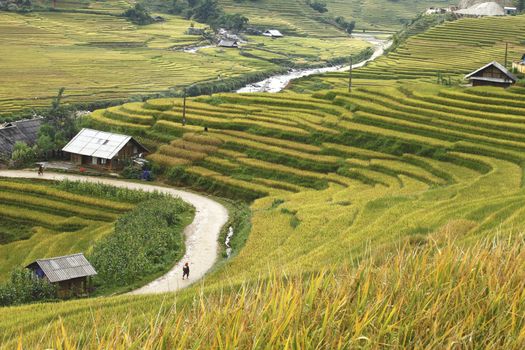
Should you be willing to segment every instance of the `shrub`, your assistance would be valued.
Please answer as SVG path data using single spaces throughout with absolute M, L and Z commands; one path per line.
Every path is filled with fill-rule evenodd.
M 328 5 L 324 2 L 316 0 L 312 1 L 309 1 L 308 4 L 310 7 L 320 13 L 324 13 L 328 11 L 327 6 Z
M 11 159 L 16 167 L 21 167 L 30 163 L 35 160 L 35 152 L 33 148 L 29 147 L 25 142 L 17 141 L 14 146 Z

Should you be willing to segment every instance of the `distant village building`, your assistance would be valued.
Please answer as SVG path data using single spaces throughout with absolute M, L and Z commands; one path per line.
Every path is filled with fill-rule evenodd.
M 504 16 L 505 12 L 503 6 L 502 6 L 496 2 L 486 2 L 482 3 L 479 3 L 464 9 L 459 10 L 454 12 L 455 14 L 466 17 L 474 17 L 497 16 Z
M 269 37 L 275 38 L 279 38 L 284 36 L 283 35 L 279 30 L 270 29 L 272 30 L 268 30 L 264 31 L 262 35 Z
M 525 74 L 525 54 L 523 54 L 521 60 L 516 62 L 513 62 L 512 67 L 514 71 Z
M 14 146 L 16 142 L 23 142 L 32 147 L 36 143 L 38 136 L 38 132 L 43 122 L 43 117 L 37 117 L 35 118 L 22 120 L 0 124 L 0 155 L 6 157 L 11 157 Z
M 471 82 L 472 86 L 493 86 L 502 87 L 506 88 L 516 83 L 517 79 L 513 74 L 502 65 L 495 61 L 494 61 L 465 76 L 465 79 L 467 79 Z
M 46 259 L 38 259 L 25 267 L 32 271 L 38 277 L 46 280 L 52 284 L 57 285 L 58 291 L 58 296 L 62 298 L 67 297 L 84 295 L 88 293 L 90 288 L 90 278 L 98 273 L 85 257 L 82 253 Z
M 505 5 L 504 10 L 505 14 L 508 15 L 512 15 L 517 14 L 517 9 L 516 7 L 506 6 Z
M 221 39 L 218 45 L 219 47 L 230 48 L 238 48 L 239 46 L 239 44 L 237 40 L 235 40 Z
M 131 136 L 124 135 L 84 128 L 61 150 L 70 154 L 72 162 L 78 165 L 86 165 L 108 169 L 121 169 L 124 165 L 124 160 L 129 160 L 135 157 L 143 155 L 149 151 Z
M 458 10 L 457 6 L 450 6 L 448 7 L 436 7 L 438 8 L 432 7 L 428 8 L 425 12 L 426 15 L 431 15 L 440 14 L 451 13 L 457 10 Z

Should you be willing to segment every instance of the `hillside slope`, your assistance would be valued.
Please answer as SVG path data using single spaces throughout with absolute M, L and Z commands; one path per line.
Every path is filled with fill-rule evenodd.
M 242 13 L 249 17 L 251 23 L 261 27 L 273 27 L 282 29 L 286 31 L 295 31 L 300 34 L 306 35 L 330 37 L 336 34 L 333 27 L 325 24 L 324 18 L 342 16 L 349 20 L 355 20 L 357 30 L 380 31 L 396 31 L 401 29 L 421 12 L 430 7 L 440 6 L 445 7 L 456 2 L 447 0 L 431 0 L 417 1 L 403 0 L 399 1 L 385 0 L 368 0 L 364 1 L 350 0 L 330 0 L 326 1 L 328 11 L 322 15 L 308 6 L 307 1 L 301 0 L 289 0 L 285 2 L 274 0 L 241 1 L 229 0 L 220 0 L 226 10 L 233 13 L 238 12 Z
M 181 126 L 181 99 L 159 99 L 95 112 L 90 119 L 94 126 L 130 132 L 158 150 L 150 157 L 165 173 L 167 180 L 238 198 L 257 199 L 253 204 L 252 231 L 243 250 L 208 276 L 203 285 L 178 294 L 153 297 L 122 297 L 3 309 L 0 324 L 6 349 L 20 343 L 32 347 L 55 347 L 59 344 L 81 348 L 113 346 L 117 348 L 263 348 L 267 347 L 336 348 L 366 347 L 421 348 L 449 347 L 519 349 L 525 345 L 523 255 L 525 142 L 523 131 L 525 88 L 452 88 L 429 83 L 433 71 L 443 69 L 443 58 L 460 63 L 459 70 L 474 69 L 481 60 L 464 59 L 465 50 L 450 50 L 451 30 L 469 25 L 472 42 L 498 43 L 493 30 L 485 30 L 482 24 L 524 26 L 525 16 L 508 19 L 464 20 L 440 26 L 407 42 L 400 51 L 425 53 L 420 40 L 428 35 L 444 38 L 433 42 L 433 52 L 443 52 L 442 56 L 429 54 L 425 60 L 404 58 L 421 77 L 403 77 L 403 68 L 397 52 L 379 61 L 400 79 L 377 75 L 375 80 L 361 79 L 360 87 L 349 93 L 343 87 L 347 77 L 332 75 L 307 84 L 335 86 L 312 94 L 222 94 L 188 100 L 187 126 Z M 355 72 L 362 75 L 375 68 L 375 64 Z

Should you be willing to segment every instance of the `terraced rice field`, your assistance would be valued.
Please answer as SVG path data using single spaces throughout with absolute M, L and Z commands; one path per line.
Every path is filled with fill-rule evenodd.
M 226 50 L 213 47 L 201 50 L 196 53 L 181 52 L 179 48 L 199 44 L 201 37 L 184 34 L 191 22 L 177 17 L 165 15 L 167 22 L 138 27 L 118 17 L 98 14 L 42 12 L 23 15 L 8 13 L 0 13 L 0 35 L 3 39 L 0 49 L 0 74 L 2 78 L 0 89 L 0 117 L 15 113 L 23 109 L 36 109 L 48 106 L 60 87 L 66 87 L 64 103 L 84 103 L 121 100 L 134 96 L 167 92 L 170 88 L 185 86 L 195 83 L 240 76 L 244 74 L 279 69 L 281 64 L 322 64 L 333 58 L 345 56 L 350 52 L 358 52 L 369 46 L 365 42 L 342 37 L 326 41 L 304 38 L 287 38 L 282 42 L 272 42 L 263 37 L 252 37 L 245 54 L 238 50 Z
M 326 23 L 324 17 L 344 16 L 348 20 L 355 20 L 357 30 L 397 31 L 426 8 L 434 6 L 440 6 L 445 7 L 453 3 L 446 0 L 442 1 L 438 0 L 410 1 L 374 1 L 330 0 L 326 1 L 328 12 L 324 15 L 310 8 L 305 1 L 297 0 L 290 0 L 283 3 L 275 0 L 242 1 L 226 0 L 219 1 L 226 10 L 233 13 L 240 12 L 249 17 L 251 23 L 262 28 L 276 28 L 288 33 L 293 33 L 315 37 L 326 37 L 341 36 L 341 32 Z
M 83 195 L 63 189 L 58 184 L 0 179 L 0 219 L 2 223 L 0 230 L 0 284 L 4 281 L 14 267 L 27 264 L 39 258 L 58 256 L 80 252 L 89 252 L 94 242 L 112 232 L 117 218 L 134 207 L 135 203 L 118 200 L 110 200 L 87 194 Z
M 462 82 L 463 75 L 472 71 L 492 61 L 504 63 L 505 55 L 505 43 L 508 43 L 509 50 L 508 55 L 509 62 L 520 59 L 525 48 L 523 41 L 523 32 L 525 28 L 525 16 L 510 16 L 501 18 L 463 19 L 438 25 L 421 34 L 413 36 L 387 55 L 369 63 L 366 67 L 354 71 L 353 77 L 355 86 L 369 86 L 390 84 L 403 80 L 423 80 L 437 83 L 439 74 L 444 78 L 445 82 L 455 84 Z M 317 86 L 321 89 L 331 87 L 342 88 L 346 86 L 348 73 L 343 72 L 326 74 L 317 78 L 307 78 L 294 84 L 296 89 L 311 90 Z
M 457 21 L 428 31 L 436 39 L 432 54 L 424 51 L 419 35 L 400 47 L 413 55 L 391 55 L 355 73 L 362 74 L 351 94 L 344 87 L 347 76 L 331 74 L 315 83 L 331 83 L 332 88 L 301 94 L 288 91 L 277 94 L 223 94 L 187 99 L 187 124 L 183 127 L 181 99 L 157 99 L 94 112 L 89 119 L 92 126 L 131 133 L 157 151 L 150 158 L 169 181 L 237 198 L 252 199 L 252 229 L 244 248 L 206 277 L 203 284 L 177 295 L 139 298 L 126 297 L 9 309 L 3 311 L 0 329 L 6 336 L 6 348 L 20 344 L 50 347 L 67 342 L 91 348 L 113 346 L 118 348 L 197 347 L 228 348 L 361 348 L 524 348 L 525 340 L 523 283 L 525 211 L 525 171 L 524 104 L 525 88 L 518 86 L 509 89 L 446 87 L 432 83 L 433 72 L 443 69 L 447 59 L 459 66 L 455 76 L 487 62 L 498 41 L 497 23 L 510 31 L 514 53 L 521 47 L 513 28 L 521 28 L 524 17 Z M 450 28 L 463 28 L 479 40 L 481 46 L 453 44 Z M 399 80 L 370 73 L 381 64 L 400 74 Z M 404 75 L 403 62 L 412 62 L 411 74 Z
M 244 249 L 206 278 L 200 302 L 195 303 L 195 295 L 202 286 L 178 294 L 176 310 L 171 307 L 171 297 L 113 298 L 46 306 L 6 309 L 0 328 L 4 333 L 22 332 L 22 343 L 51 346 L 65 340 L 75 342 L 89 340 L 89 347 L 117 342 L 124 349 L 132 344 L 152 349 L 159 342 L 172 344 L 232 344 L 214 336 L 208 326 L 216 323 L 221 335 L 243 329 L 241 324 L 218 326 L 233 314 L 244 309 L 242 319 L 262 320 L 261 313 L 274 321 L 277 314 L 302 326 L 284 322 L 286 332 L 295 333 L 301 330 L 318 344 L 359 342 L 387 325 L 376 342 L 409 347 L 415 343 L 438 345 L 469 333 L 480 321 L 484 326 L 477 334 L 476 344 L 516 343 L 523 327 L 505 318 L 494 320 L 492 309 L 497 304 L 497 316 L 521 309 L 516 270 L 523 262 L 517 234 L 525 228 L 523 179 L 524 147 L 521 101 L 524 89 L 501 90 L 494 88 L 453 89 L 422 83 L 400 87 L 356 89 L 351 95 L 340 89 L 309 96 L 291 93 L 242 95 L 224 94 L 188 100 L 187 126 L 181 126 L 181 101 L 176 99 L 152 100 L 97 112 L 92 117 L 92 124 L 134 133 L 159 150 L 150 159 L 166 168 L 170 180 L 248 198 L 262 197 L 253 203 L 252 230 Z M 273 337 L 258 328 L 243 330 L 237 341 L 249 347 L 258 341 L 283 345 L 287 338 Z M 315 318 L 334 317 L 333 325 L 343 333 L 320 338 L 308 326 Z M 432 336 L 422 324 L 432 308 L 435 312 L 432 317 Z M 464 305 L 464 298 L 477 299 L 475 310 Z M 443 297 L 454 298 L 454 307 L 442 306 Z M 342 293 L 323 297 L 318 294 L 325 289 Z M 17 344 L 17 337 L 7 336 L 6 346 Z M 176 325 L 187 321 L 195 326 L 185 330 Z M 327 317 L 327 309 L 337 301 L 338 307 Z M 408 322 L 404 332 L 393 325 Z M 486 299 L 489 286 L 498 292 Z M 485 249 L 475 242 L 490 240 Z M 235 312 L 229 305 L 246 305 Z M 345 316 L 349 322 L 335 322 Z M 190 335 L 204 335 L 199 341 Z M 313 312 L 310 305 L 323 308 Z M 405 332 L 418 336 L 405 338 Z M 349 312 L 360 307 L 362 312 Z
M 57 0 L 53 2 L 53 0 L 36 0 L 32 2 L 34 5 L 46 8 L 53 8 L 60 10 L 84 10 L 100 12 L 106 12 L 112 14 L 119 14 L 134 5 L 135 2 L 130 0 L 106 0 L 102 1 L 82 0 Z

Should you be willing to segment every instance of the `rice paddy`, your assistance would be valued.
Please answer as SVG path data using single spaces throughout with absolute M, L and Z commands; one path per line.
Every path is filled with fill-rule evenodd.
M 97 13 L 57 12 L 36 12 L 24 15 L 2 12 L 0 16 L 0 35 L 2 39 L 0 50 L 0 74 L 2 78 L 0 89 L 0 116 L 14 115 L 22 110 L 47 108 L 59 89 L 65 86 L 64 103 L 73 103 L 85 106 L 91 103 L 100 104 L 134 98 L 140 100 L 143 95 L 162 94 L 174 89 L 200 82 L 215 82 L 256 72 L 275 71 L 284 66 L 303 64 L 325 64 L 333 59 L 366 49 L 369 45 L 365 42 L 342 36 L 323 41 L 314 38 L 290 37 L 281 42 L 273 42 L 265 37 L 251 37 L 243 50 L 231 50 L 215 47 L 205 48 L 195 53 L 185 52 L 181 48 L 192 46 L 209 45 L 199 36 L 185 34 L 192 22 L 175 16 L 163 15 L 167 21 L 144 26 L 135 26 L 121 17 Z M 197 22 L 196 27 L 204 27 Z
M 525 144 L 523 133 L 523 87 L 508 88 L 447 86 L 435 83 L 436 73 L 453 63 L 450 74 L 454 79 L 496 58 L 503 31 L 514 55 L 524 48 L 517 30 L 525 24 L 524 16 L 450 22 L 414 37 L 387 56 L 355 72 L 357 85 L 348 93 L 346 74 L 333 73 L 300 81 L 290 90 L 277 94 L 218 94 L 187 99 L 186 126 L 182 122 L 182 100 L 169 98 L 129 104 L 92 113 L 88 121 L 92 126 L 133 134 L 156 151 L 149 157 L 169 182 L 252 202 L 251 233 L 243 248 L 209 274 L 201 284 L 177 294 L 136 298 L 130 296 L 3 309 L 0 325 L 6 347 L 107 348 L 336 348 L 480 348 L 519 349 L 525 347 L 525 321 L 523 303 Z M 473 39 L 463 43 L 453 37 L 466 27 Z M 329 85 L 330 89 L 311 89 L 318 81 Z

